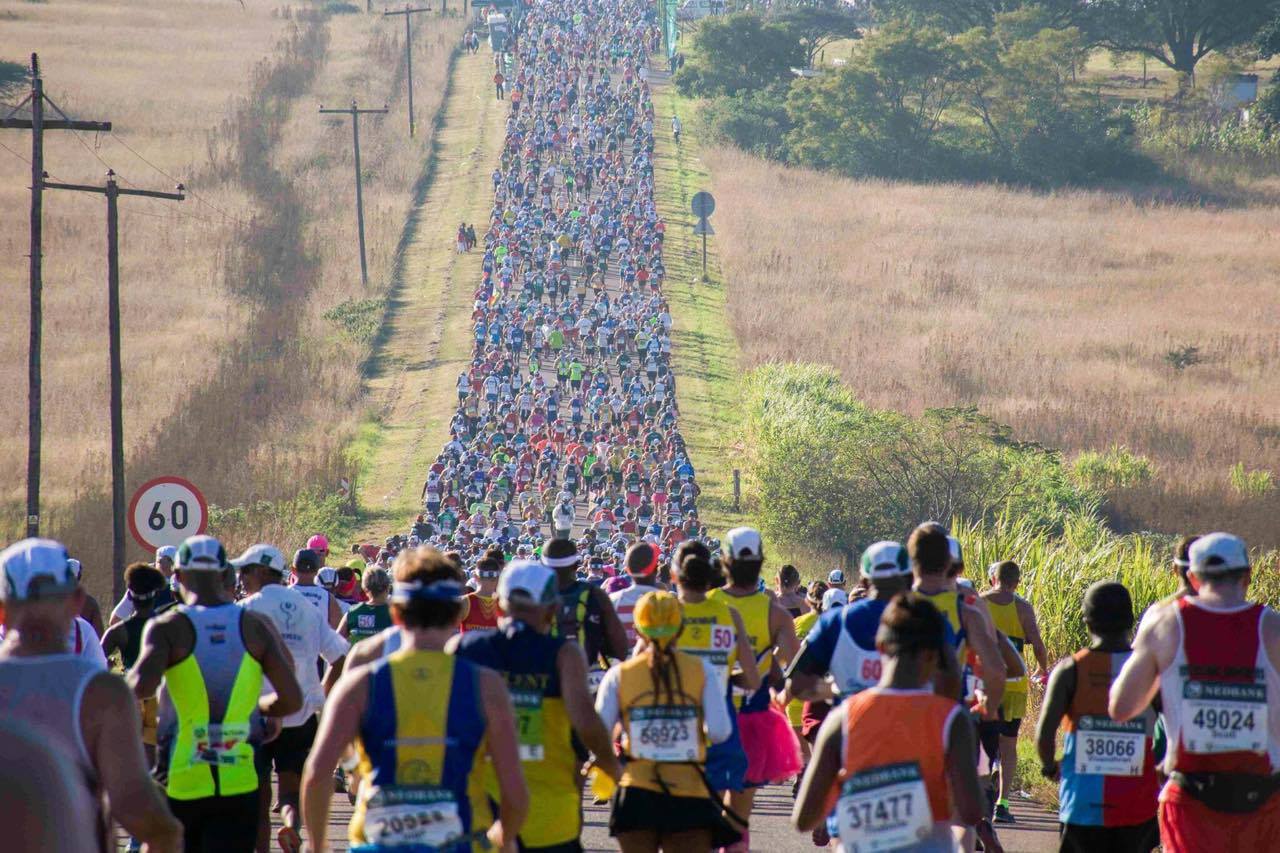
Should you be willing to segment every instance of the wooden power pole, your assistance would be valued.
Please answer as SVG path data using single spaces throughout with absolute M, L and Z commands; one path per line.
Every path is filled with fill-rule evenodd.
M 113 541 L 112 562 L 113 598 L 118 601 L 124 594 L 125 541 L 125 487 L 123 435 L 119 265 L 117 200 L 119 196 L 137 196 L 181 201 L 185 198 L 183 185 L 179 184 L 173 193 L 120 188 L 115 179 L 115 172 L 108 170 L 105 187 L 45 182 L 46 189 L 97 193 L 105 195 L 107 202 L 108 315 L 110 379 L 110 419 L 111 443 Z
M 413 14 L 430 12 L 429 8 L 412 8 L 407 2 L 403 10 L 391 11 L 384 11 L 384 16 L 403 16 L 405 23 L 405 43 L 409 130 L 411 139 L 415 134 L 413 87 L 412 50 L 412 40 L 411 19 Z
M 43 132 L 53 130 L 90 131 L 111 131 L 111 122 L 73 121 L 44 93 L 37 55 L 32 53 L 30 70 L 32 79 L 30 93 L 0 121 L 0 128 L 32 130 L 29 276 L 30 284 L 28 424 L 27 497 L 26 531 L 29 537 L 39 536 L 42 419 L 41 408 L 42 284 L 42 193 L 45 175 L 43 164 Z M 62 118 L 52 120 L 43 118 L 46 103 Z M 30 109 L 30 118 L 14 117 L 25 105 Z
M 322 105 L 318 111 L 322 114 L 337 114 L 350 115 L 352 120 L 356 187 L 356 199 L 359 249 L 362 284 L 367 286 L 368 280 L 365 241 L 362 193 L 362 181 L 360 151 L 359 122 L 361 114 L 385 114 L 389 111 L 386 107 L 379 109 L 359 109 L 357 103 L 353 98 L 351 107 L 342 109 L 325 109 Z

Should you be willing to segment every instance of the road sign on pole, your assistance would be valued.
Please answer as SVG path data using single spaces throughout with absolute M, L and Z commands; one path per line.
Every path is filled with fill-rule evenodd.
M 703 191 L 699 191 L 692 196 L 691 205 L 691 209 L 694 215 L 704 219 L 710 217 L 714 212 L 716 205 L 715 199 L 709 192 Z
M 204 496 L 192 483 L 180 477 L 167 476 L 154 479 L 142 485 L 133 495 L 128 512 L 129 527 L 134 539 L 149 551 L 165 546 L 177 546 L 188 537 L 205 533 L 208 521 L 208 508 Z

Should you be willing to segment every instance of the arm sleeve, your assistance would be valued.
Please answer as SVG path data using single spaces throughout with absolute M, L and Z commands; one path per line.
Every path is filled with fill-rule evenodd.
M 607 730 L 611 732 L 620 719 L 619 697 L 620 671 L 619 667 L 615 666 L 607 671 L 597 692 L 596 709 Z
M 714 745 L 728 740 L 733 733 L 732 722 L 728 714 L 728 710 L 723 691 L 723 687 L 715 670 L 708 661 L 702 660 L 705 677 L 702 700 L 708 739 Z

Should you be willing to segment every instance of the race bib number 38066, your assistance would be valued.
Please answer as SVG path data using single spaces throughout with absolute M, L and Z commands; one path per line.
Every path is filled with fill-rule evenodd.
M 682 762 L 696 760 L 699 754 L 701 732 L 696 708 L 689 706 L 651 706 L 631 709 L 628 737 L 628 750 L 634 757 L 653 761 Z
M 854 774 L 844 782 L 837 807 L 837 817 L 841 849 L 848 853 L 871 853 L 913 848 L 931 835 L 933 830 L 933 819 L 926 789 L 919 766 L 915 761 L 878 767 Z
M 1266 685 L 1257 683 L 1235 683 L 1188 680 L 1183 687 L 1182 711 L 1183 717 L 1182 747 L 1189 752 L 1205 754 L 1228 752 L 1264 752 L 1267 747 L 1268 715 Z
M 1133 777 L 1142 775 L 1145 759 L 1146 723 L 1142 718 L 1121 723 L 1103 715 L 1087 715 L 1079 718 L 1076 724 L 1075 763 L 1075 773 L 1080 774 Z

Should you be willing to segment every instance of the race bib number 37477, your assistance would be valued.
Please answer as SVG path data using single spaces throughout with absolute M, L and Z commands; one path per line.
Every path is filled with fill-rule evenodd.
M 933 833 L 933 819 L 926 789 L 918 763 L 907 762 L 873 768 L 852 775 L 844 783 L 837 807 L 837 819 L 841 849 L 849 853 L 872 853 L 905 849 L 913 849 Z
M 1183 724 L 1182 745 L 1187 752 L 1206 754 L 1229 752 L 1264 752 L 1267 747 L 1268 715 L 1266 685 L 1257 683 L 1236 683 L 1188 680 L 1183 686 L 1182 709 Z

